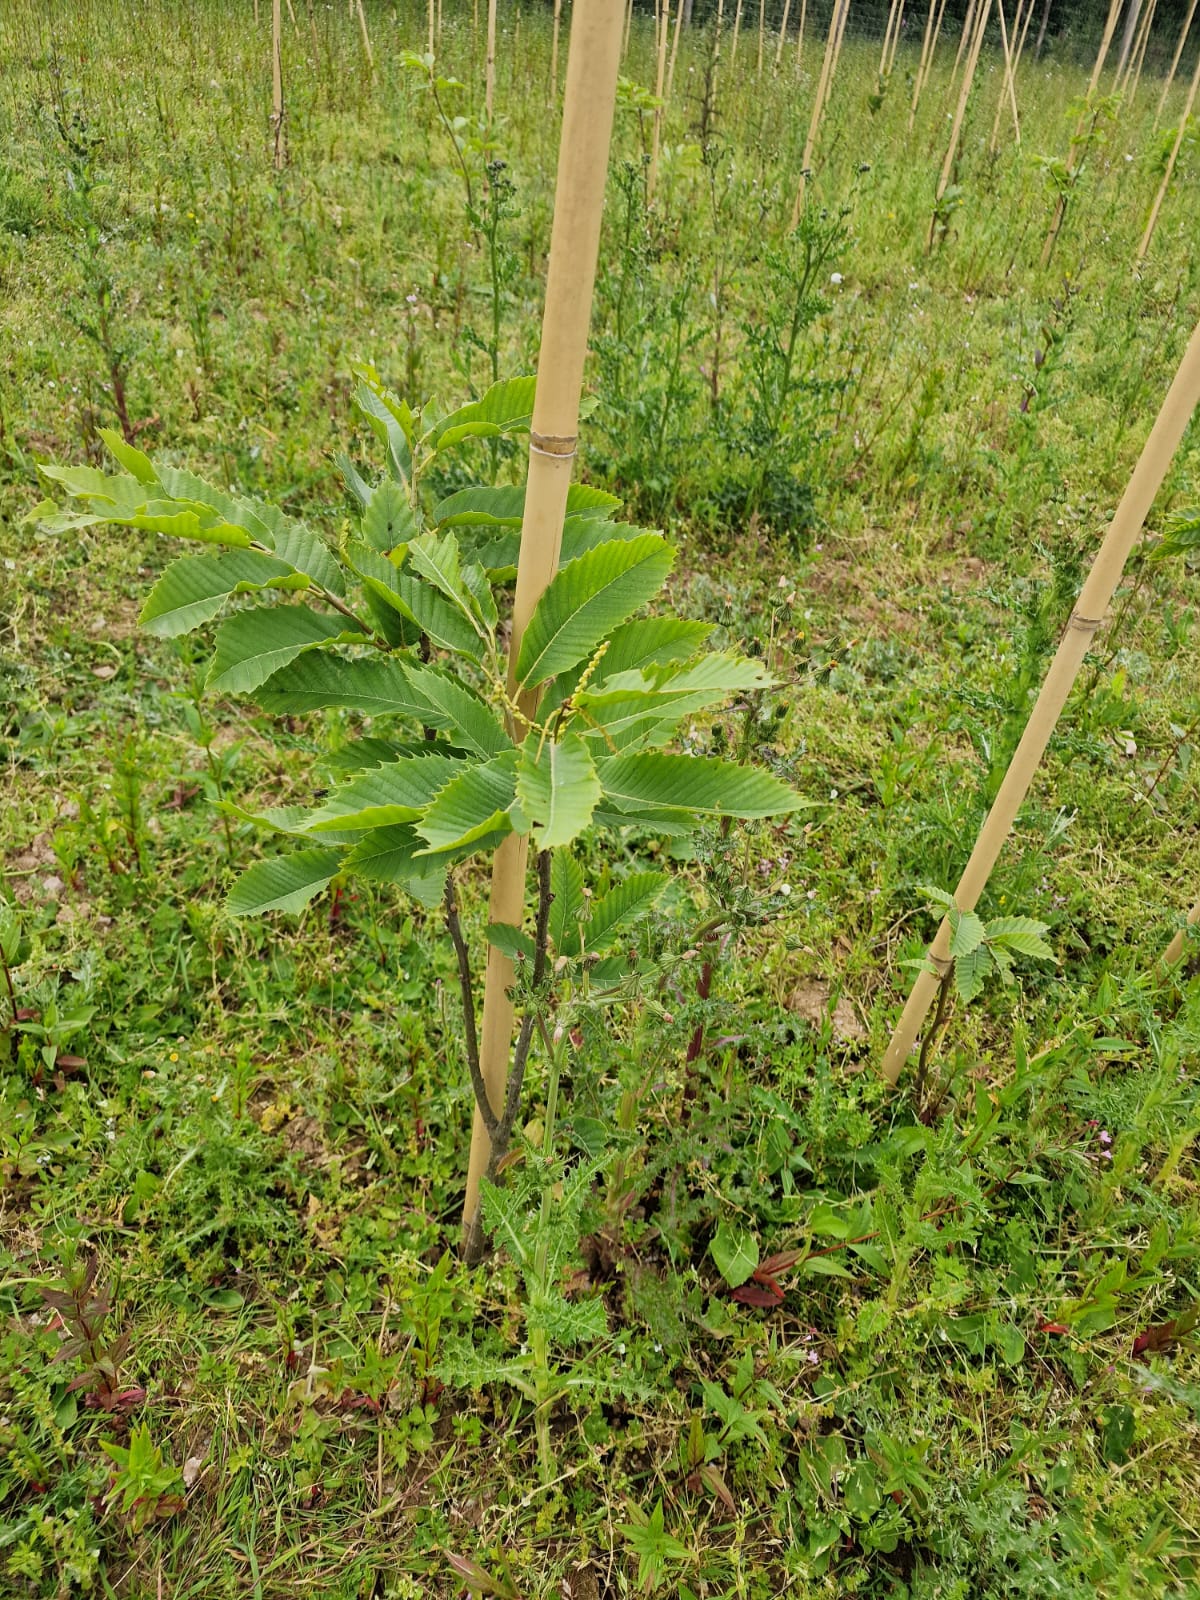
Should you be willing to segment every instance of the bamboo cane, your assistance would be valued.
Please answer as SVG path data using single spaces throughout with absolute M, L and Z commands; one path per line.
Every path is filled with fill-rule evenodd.
M 1153 12 L 1153 3 L 1139 11 L 1136 29 L 1128 55 L 1123 55 L 1118 65 L 1114 93 L 1123 94 L 1131 78 L 1142 41 L 1147 18 Z
M 628 0 L 626 11 L 622 52 L 622 61 L 627 56 L 631 35 L 633 11 L 633 0 Z
M 1115 30 L 1123 0 L 1110 0 L 1110 7 L 1104 31 L 1087 90 L 1085 109 L 1076 126 L 1067 163 L 1068 178 L 1073 180 L 1082 156 L 1081 138 L 1089 115 L 1086 105 L 1090 103 L 1097 87 Z M 1043 247 L 1041 262 L 1043 268 L 1048 265 L 1064 220 L 1067 202 L 1067 193 L 1064 189 L 1058 196 L 1054 217 Z
M 664 91 L 669 35 L 669 22 L 670 0 L 659 0 L 659 25 L 657 37 L 656 102 L 653 119 L 651 157 L 647 175 L 646 199 L 649 206 L 653 201 L 656 189 L 663 121 L 665 113 Z
M 1125 75 L 1135 42 L 1138 25 L 1141 19 L 1143 0 L 1130 0 L 1129 9 L 1126 15 L 1126 21 L 1118 56 L 1116 73 L 1118 88 Z
M 284 131 L 284 107 L 282 73 L 281 36 L 281 0 L 272 0 L 272 66 L 273 100 L 272 124 L 274 139 L 273 165 L 277 171 L 282 170 L 286 163 L 286 149 Z
M 893 32 L 891 48 L 888 54 L 885 70 L 885 76 L 890 78 L 894 68 L 899 46 L 904 18 L 905 0 L 899 0 L 896 26 Z
M 1022 36 L 1022 18 L 1023 0 L 1017 0 L 1013 21 L 1011 50 L 1006 46 L 1006 64 L 1005 83 L 998 98 L 989 145 L 989 149 L 994 152 L 998 145 L 998 132 L 1005 101 L 1005 89 L 1011 85 L 1014 120 L 1016 119 L 1015 82 Z M 1025 15 L 1033 8 L 1031 0 Z M 1017 129 L 1017 143 L 1020 143 L 1019 127 Z M 1003 22 L 1003 13 L 1001 8 L 1001 18 Z
M 1028 0 L 1023 23 L 1019 31 L 1019 39 L 1016 48 L 1013 67 L 1014 79 L 1018 72 L 1034 9 L 1034 0 Z M 1014 25 L 1014 34 L 1018 32 Z
M 977 68 L 989 17 L 991 0 L 983 0 L 977 9 L 976 31 L 965 64 L 949 142 L 937 186 L 926 249 L 927 254 L 931 251 L 936 235 L 937 209 L 949 184 L 957 154 L 966 109 Z
M 367 60 L 369 73 L 373 78 L 374 68 L 373 52 L 370 39 L 362 0 L 357 0 L 357 13 L 363 45 Z
M 1131 111 L 1136 98 L 1151 29 L 1156 10 L 1157 0 L 1150 0 L 1146 13 L 1145 21 L 1132 70 L 1128 76 L 1125 103 L 1126 111 Z
M 882 81 L 885 75 L 893 33 L 898 25 L 898 14 L 902 9 L 903 0 L 891 0 L 883 41 L 878 71 L 878 78 Z
M 798 75 L 802 66 L 803 47 L 805 34 L 807 0 L 801 0 L 800 18 L 798 31 L 797 48 L 795 62 L 795 69 Z
M 787 28 L 790 12 L 791 0 L 785 0 L 776 50 L 773 65 L 773 70 L 777 75 L 780 69 L 787 36 Z
M 1171 941 L 1162 957 L 1163 964 L 1168 967 L 1176 965 L 1182 957 L 1184 951 L 1185 933 L 1185 928 L 1180 928 Z M 1196 902 L 1187 916 L 1187 927 L 1192 927 L 1200 922 L 1200 901 Z
M 914 90 L 909 119 L 909 131 L 913 128 L 920 98 L 930 74 L 948 0 L 938 0 L 936 20 L 933 26 L 932 37 L 923 53 L 914 84 Z M 930 17 L 932 19 L 935 0 L 931 0 Z
M 955 82 L 965 51 L 969 56 L 969 44 L 973 42 L 978 0 L 968 0 L 968 5 L 951 76 L 951 86 Z
M 1020 148 L 1021 138 L 1013 72 L 1013 60 L 1010 48 L 1003 7 L 1003 0 L 995 0 L 1005 60 L 1005 77 L 1000 99 L 1002 105 L 1006 89 L 1010 101 L 1014 128 L 1014 137 L 1016 145 Z M 997 130 L 994 125 L 991 148 L 995 150 Z
M 1156 110 L 1153 127 L 1157 128 L 1179 64 L 1196 11 L 1199 0 L 1191 0 Z
M 435 53 L 436 0 L 428 0 L 427 9 L 427 54 L 432 58 Z
M 570 29 L 562 127 L 536 393 L 509 655 L 508 695 L 517 698 L 515 667 L 523 634 L 533 610 L 557 569 L 566 503 L 576 448 L 580 395 L 590 319 L 622 37 L 624 0 L 576 0 Z M 480 1047 L 481 1072 L 492 1107 L 502 1106 L 513 1030 L 513 964 L 489 944 Z M 510 834 L 497 849 L 493 865 L 488 921 L 521 925 L 525 898 L 526 835 Z M 479 1247 L 479 1187 L 491 1148 L 483 1118 L 476 1106 L 463 1221 L 465 1249 Z M 536 690 L 518 698 L 522 716 L 532 716 L 536 708 Z
M 497 19 L 497 0 L 488 0 L 485 69 L 485 117 L 489 128 L 493 117 L 495 89 L 495 70 Z
M 665 94 L 665 105 L 669 106 L 672 96 L 675 71 L 680 42 L 682 24 L 686 0 L 678 0 L 674 33 L 669 61 Z
M 759 0 L 759 12 L 758 35 L 756 66 L 756 76 L 761 78 L 764 60 L 765 32 L 765 0 Z
M 730 69 L 735 67 L 743 8 L 743 0 L 737 0 L 730 53 Z
M 562 0 L 554 0 L 551 63 L 551 85 L 550 104 L 552 108 L 557 100 L 558 88 L 558 64 Z
M 1092 640 L 1108 608 L 1131 551 L 1200 398 L 1200 329 L 1197 325 L 1129 483 L 1087 577 L 1021 739 L 954 894 L 955 904 L 962 913 L 974 910 L 1023 803 Z M 894 1084 L 911 1051 L 942 979 L 951 970 L 949 918 L 945 918 L 928 953 L 934 971 L 923 970 L 917 978 L 882 1062 L 882 1072 Z
M 807 176 L 810 169 L 821 118 L 825 105 L 838 45 L 841 13 L 849 9 L 849 0 L 841 0 L 840 6 L 836 1 L 831 19 L 821 71 L 813 104 L 802 160 L 800 176 L 789 227 L 794 230 L 798 225 L 805 198 Z
M 845 33 L 849 9 L 849 0 L 844 0 L 841 10 L 840 18 L 834 48 L 833 60 L 830 73 L 826 84 L 823 107 L 823 111 L 827 108 L 832 96 L 832 88 L 839 61 Z
M 293 5 L 292 0 L 287 0 L 287 8 L 290 22 L 295 29 L 299 32 L 297 19 Z
M 1148 251 L 1157 225 L 1158 217 L 1172 177 L 1178 155 L 1184 139 L 1200 85 L 1200 57 L 1198 57 L 1177 132 L 1160 185 L 1151 209 L 1144 233 L 1139 244 L 1135 265 L 1140 266 Z

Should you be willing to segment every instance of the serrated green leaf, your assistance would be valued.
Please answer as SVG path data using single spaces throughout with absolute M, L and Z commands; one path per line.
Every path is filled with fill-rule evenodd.
M 585 948 L 592 952 L 602 952 L 610 947 L 619 933 L 638 917 L 651 909 L 661 895 L 669 880 L 666 874 L 657 872 L 634 873 L 605 894 L 594 900 L 590 919 L 581 927 L 574 916 L 557 945 L 561 953 L 576 956 Z
M 362 539 L 369 547 L 378 552 L 387 553 L 408 542 L 416 533 L 416 523 L 410 503 L 402 488 L 392 479 L 384 479 L 370 494 L 360 524 Z
M 404 669 L 413 693 L 443 719 L 442 725 L 447 726 L 456 742 L 477 755 L 491 757 L 513 749 L 512 742 L 494 713 L 473 691 L 434 668 L 406 663 Z
M 657 593 L 669 572 L 675 555 L 660 536 L 651 534 L 629 541 L 609 541 L 561 568 L 540 598 L 522 638 L 517 663 L 517 679 L 525 688 L 534 686 L 590 657 L 602 639 Z
M 536 946 L 534 940 L 521 929 L 511 924 L 499 923 L 489 923 L 487 930 L 488 943 L 496 947 L 509 961 L 526 960 L 532 963 L 536 955 Z
M 340 617 L 315 612 L 303 605 L 286 605 L 245 610 L 227 619 L 216 632 L 216 652 L 207 677 L 207 688 L 220 693 L 248 693 L 262 686 L 272 675 L 307 650 L 334 640 L 367 643 L 363 635 L 345 632 L 346 624 Z
M 371 716 L 402 715 L 429 722 L 436 721 L 425 701 L 414 695 L 402 666 L 398 661 L 352 659 L 327 651 L 317 651 L 302 656 L 274 674 L 252 696 L 263 709 L 276 713 L 301 713 L 333 707 L 355 710 Z
M 319 809 L 309 814 L 308 827 L 314 834 L 336 828 L 365 830 L 415 822 L 464 763 L 436 752 L 389 761 L 368 771 L 334 791 Z
M 960 997 L 966 1003 L 975 998 L 982 990 L 986 976 L 992 965 L 992 958 L 985 944 L 981 944 L 957 957 L 954 962 L 954 974 L 955 984 Z
M 442 789 L 416 826 L 428 846 L 425 854 L 459 851 L 471 846 L 477 846 L 485 839 L 511 831 L 512 823 L 509 812 L 515 797 L 516 752 L 511 750 L 489 762 L 471 765 Z
M 1040 959 L 1055 960 L 1054 952 L 1043 936 L 1048 930 L 1046 924 L 1030 918 L 1020 917 L 1004 917 L 991 920 L 986 925 L 986 936 L 990 945 L 1001 944 L 1018 954 Z
M 522 746 L 516 777 L 516 792 L 523 812 L 531 827 L 537 850 L 554 849 L 571 843 L 588 825 L 601 792 L 600 784 L 592 758 L 581 738 L 569 733 L 558 741 L 531 733 Z
M 449 448 L 461 440 L 470 437 L 489 437 L 528 430 L 532 416 L 536 379 L 532 377 L 519 377 L 494 383 L 479 400 L 467 404 L 451 412 L 427 433 L 427 441 L 433 449 Z
M 237 916 L 258 914 L 274 910 L 296 913 L 342 870 L 343 852 L 331 849 L 314 849 L 300 851 L 256 864 L 241 875 L 230 892 L 227 904 L 230 913 Z
M 102 428 L 97 430 L 99 436 L 113 456 L 126 471 L 144 485 L 154 485 L 158 481 L 156 471 L 149 457 L 143 452 L 127 442 L 121 434 L 112 429 Z
M 623 806 L 673 808 L 694 813 L 750 818 L 780 815 L 800 810 L 810 804 L 782 781 L 760 770 L 717 759 L 655 752 L 612 758 L 598 764 L 605 798 Z
M 354 392 L 355 406 L 386 449 L 388 470 L 398 483 L 407 484 L 412 468 L 411 450 L 414 428 L 414 418 L 411 408 L 383 385 L 374 370 L 366 366 L 353 369 L 360 380 Z
M 549 926 L 549 937 L 553 946 L 560 954 L 567 953 L 570 942 L 578 943 L 579 918 L 584 906 L 582 869 L 568 849 L 555 850 L 551 867 L 551 888 L 552 898 Z
M 440 525 L 459 525 L 472 524 L 521 527 L 524 511 L 525 485 L 507 486 L 473 486 L 457 491 L 436 505 L 433 514 L 434 523 Z M 620 507 L 620 498 L 588 485 L 573 483 L 569 486 L 566 509 L 566 516 L 601 516 Z
M 345 576 L 340 565 L 322 539 L 300 522 L 287 516 L 277 507 L 265 503 L 255 506 L 256 514 L 268 530 L 267 541 L 275 556 L 311 578 L 313 582 L 330 594 L 343 599 L 346 592 Z
M 344 859 L 344 871 L 373 881 L 399 883 L 422 904 L 431 908 L 438 904 L 444 892 L 446 864 L 418 854 L 423 842 L 409 824 L 373 829 L 362 836 Z
M 148 595 L 139 617 L 140 624 L 158 637 L 176 637 L 191 631 L 216 615 L 230 594 L 264 588 L 293 577 L 292 569 L 284 562 L 251 550 L 239 550 L 223 555 L 207 555 L 178 558 L 167 567 Z
M 410 573 L 398 570 L 387 558 L 360 544 L 351 547 L 348 558 L 370 594 L 375 596 L 436 644 L 457 654 L 464 654 L 477 662 L 480 658 L 480 643 L 478 633 L 470 620 L 431 586 Z
M 954 959 L 970 954 L 984 943 L 986 932 L 981 920 L 974 912 L 961 912 L 955 907 L 951 907 L 949 914 L 952 933 L 949 949 L 950 956 Z

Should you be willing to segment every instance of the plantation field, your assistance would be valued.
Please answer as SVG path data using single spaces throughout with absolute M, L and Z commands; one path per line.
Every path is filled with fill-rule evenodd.
M 997 34 L 985 45 L 953 172 L 934 206 L 953 116 L 954 16 L 911 116 L 923 14 L 910 17 L 889 79 L 878 77 L 885 15 L 854 7 L 795 228 L 790 227 L 829 14 L 810 7 L 802 59 L 746 6 L 737 43 L 696 5 L 656 140 L 653 18 L 634 16 L 614 132 L 576 477 L 677 549 L 657 613 L 711 624 L 713 648 L 748 655 L 771 680 L 679 725 L 677 748 L 747 762 L 800 793 L 803 809 L 725 826 L 598 826 L 574 841 L 583 907 L 666 873 L 605 964 L 554 967 L 556 1029 L 538 1034 L 484 1264 L 457 1257 L 473 1101 L 456 957 L 439 899 L 353 876 L 293 914 L 231 915 L 230 886 L 281 844 L 253 820 L 324 801 L 386 718 L 279 708 L 204 690 L 213 627 L 172 637 L 138 627 L 145 596 L 182 546 L 145 528 L 91 524 L 42 466 L 115 469 L 99 431 L 247 499 L 276 503 L 344 556 L 366 522 L 352 483 L 384 474 L 370 368 L 401 397 L 451 408 L 536 369 L 570 14 L 552 86 L 552 10 L 502 8 L 491 131 L 484 120 L 484 18 L 447 3 L 432 72 L 423 7 L 283 7 L 284 167 L 273 166 L 270 6 L 9 0 L 0 13 L 0 991 L 0 1597 L 617 1597 L 1186 1597 L 1200 1592 L 1199 946 L 1170 972 L 1158 958 L 1200 895 L 1199 426 L 1193 419 L 978 910 L 1043 925 L 969 1000 L 956 990 L 894 1089 L 877 1070 L 920 962 L 996 792 L 1093 557 L 1200 314 L 1200 145 L 1192 119 L 1143 263 L 1137 249 L 1180 125 L 1197 39 L 1159 112 L 1178 21 L 1153 34 L 1136 94 L 1084 101 L 1102 18 L 1058 24 L 1019 67 L 1017 145 Z M 430 495 L 523 482 L 528 443 L 514 428 L 434 458 Z M 461 924 L 474 959 L 487 946 L 489 856 L 456 868 Z

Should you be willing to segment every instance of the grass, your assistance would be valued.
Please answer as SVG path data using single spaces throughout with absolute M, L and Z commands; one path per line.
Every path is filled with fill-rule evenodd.
M 684 37 L 654 212 L 641 199 L 649 113 L 621 110 L 597 298 L 585 471 L 682 541 L 670 603 L 765 653 L 787 687 L 761 708 L 754 743 L 819 805 L 798 823 L 701 842 L 650 945 L 677 939 L 729 895 L 741 926 L 712 987 L 580 1022 L 561 1139 L 573 1160 L 604 1155 L 562 1270 L 575 1296 L 602 1299 L 610 1333 L 574 1354 L 582 1386 L 552 1416 L 557 1476 L 539 1483 L 532 1414 L 517 1389 L 489 1374 L 525 1342 L 527 1294 L 503 1254 L 474 1275 L 440 1262 L 456 1240 L 470 1108 L 446 942 L 424 912 L 383 892 L 248 926 L 224 914 L 225 887 L 257 845 L 209 801 L 287 802 L 314 750 L 328 762 L 344 731 L 194 701 L 197 647 L 138 634 L 136 610 L 164 557 L 153 538 L 39 528 L 37 460 L 98 460 L 97 426 L 117 425 L 114 372 L 141 444 L 337 531 L 348 514 L 329 452 L 369 453 L 348 410 L 348 363 L 370 358 L 404 391 L 450 398 L 534 363 L 553 180 L 548 17 L 526 14 L 502 36 L 494 136 L 465 160 L 504 159 L 505 214 L 472 223 L 447 129 L 398 52 L 423 44 L 425 13 L 368 9 L 378 76 L 367 73 L 357 21 L 337 5 L 285 25 L 288 170 L 270 170 L 269 17 L 208 2 L 183 13 L 114 4 L 9 6 L 0 20 L 0 348 L 4 881 L 32 947 L 12 978 L 30 1029 L 4 1035 L 0 1121 L 0 1593 L 219 1596 L 616 1595 L 1190 1595 L 1198 1577 L 1197 1168 L 1200 987 L 1152 965 L 1198 886 L 1194 571 L 1137 557 L 981 909 L 1043 919 L 1059 959 L 952 1015 L 934 1066 L 936 1109 L 871 1073 L 935 918 L 920 885 L 953 885 L 1093 550 L 1200 309 L 1188 145 L 1144 272 L 1130 270 L 1164 150 L 1153 81 L 1099 129 L 1049 270 L 1038 265 L 1055 198 L 1034 155 L 1064 156 L 1090 44 L 1063 38 L 1021 69 L 1022 151 L 986 152 L 1001 70 L 984 56 L 943 243 L 923 254 L 944 135 L 951 53 L 943 48 L 911 139 L 901 67 L 873 113 L 878 44 L 849 37 L 809 189 L 813 233 L 784 239 L 817 66 L 756 82 L 749 37 L 706 106 L 704 37 Z M 91 1252 L 110 1307 L 98 1344 L 129 1334 L 119 1379 L 145 1400 L 91 1407 L 42 1293 Z M 757 1307 L 732 1298 L 709 1249 L 716 1237 L 769 1256 L 811 1248 Z M 447 110 L 476 114 L 483 57 L 466 14 L 446 17 Z M 1193 425 L 1151 523 L 1197 505 L 1200 445 Z M 627 71 L 652 83 L 650 30 L 639 19 Z M 482 939 L 483 880 L 463 885 L 468 925 Z M 696 735 L 717 749 L 742 737 L 739 719 Z

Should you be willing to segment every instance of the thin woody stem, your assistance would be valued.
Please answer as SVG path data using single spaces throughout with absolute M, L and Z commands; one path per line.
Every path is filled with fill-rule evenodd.
M 458 909 L 456 892 L 452 873 L 448 872 L 444 897 L 447 928 L 453 944 L 457 960 L 463 1011 L 468 1065 L 475 1098 L 490 1136 L 494 1137 L 499 1123 L 488 1099 L 481 1073 L 474 998 L 468 947 L 462 929 Z

